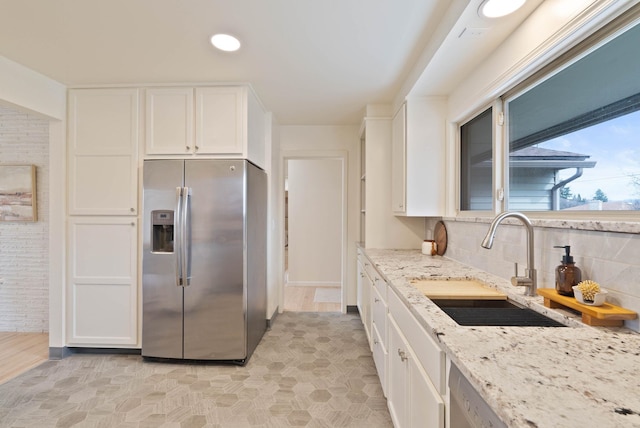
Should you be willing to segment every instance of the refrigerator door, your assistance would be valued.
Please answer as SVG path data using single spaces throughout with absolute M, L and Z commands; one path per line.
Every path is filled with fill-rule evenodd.
M 145 162 L 144 168 L 143 225 L 143 287 L 142 294 L 143 306 L 142 355 L 148 357 L 171 358 L 183 358 L 182 333 L 183 329 L 182 308 L 183 288 L 177 284 L 178 275 L 177 258 L 179 247 L 177 238 L 179 213 L 177 209 L 178 196 L 175 189 L 182 186 L 184 171 L 184 160 L 154 160 Z
M 191 282 L 184 290 L 184 358 L 208 360 L 244 360 L 246 356 L 246 325 L 243 265 L 244 257 L 245 162 L 240 160 L 186 160 L 185 165 L 185 186 L 191 190 L 189 232 Z
M 246 292 L 247 310 L 247 334 L 248 358 L 253 352 L 260 341 L 266 329 L 267 297 L 266 293 L 267 273 L 267 257 L 266 253 L 267 225 L 267 177 L 265 172 L 252 164 L 248 163 L 246 176 L 247 182 L 246 207 L 246 248 L 245 274 L 247 278 Z

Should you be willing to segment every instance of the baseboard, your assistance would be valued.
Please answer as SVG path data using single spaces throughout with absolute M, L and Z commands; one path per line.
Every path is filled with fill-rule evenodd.
M 76 347 L 49 347 L 49 360 L 60 360 L 68 357 L 74 354 L 118 354 L 137 355 L 141 355 L 141 349 L 131 348 L 98 348 Z
M 267 329 L 271 329 L 272 326 L 279 313 L 279 308 L 277 305 L 274 311 L 270 317 L 266 320 L 267 324 Z
M 286 280 L 285 286 L 289 286 L 312 287 L 326 287 L 337 288 L 341 287 L 341 282 L 330 282 L 308 281 L 290 281 Z
M 49 360 L 60 360 L 65 358 L 71 355 L 72 353 L 68 347 L 49 347 Z

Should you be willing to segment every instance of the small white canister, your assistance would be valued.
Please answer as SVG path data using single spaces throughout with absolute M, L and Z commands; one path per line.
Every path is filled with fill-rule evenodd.
M 424 240 L 422 244 L 422 253 L 426 255 L 435 256 L 437 253 L 437 243 L 433 240 Z

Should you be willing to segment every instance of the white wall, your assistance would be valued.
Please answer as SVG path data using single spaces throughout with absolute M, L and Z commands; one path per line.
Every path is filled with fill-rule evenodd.
M 635 1 L 597 0 L 545 0 L 518 28 L 515 32 L 478 67 L 459 83 L 449 97 L 449 119 L 455 121 L 463 119 L 531 74 L 555 57 L 559 56 L 562 51 L 576 43 L 576 36 L 586 35 L 592 32 L 621 11 L 632 6 Z
M 49 323 L 49 146 L 49 121 L 38 116 L 21 112 L 9 107 L 0 107 L 0 164 L 32 164 L 36 166 L 36 186 L 37 222 L 0 222 L 0 331 L 35 332 L 47 332 Z
M 345 292 L 346 305 L 356 305 L 356 260 L 357 256 L 356 243 L 359 238 L 359 157 L 359 130 L 357 126 L 280 126 L 280 143 L 281 157 L 294 156 L 321 156 L 345 154 L 347 159 L 347 172 L 346 176 L 347 188 L 347 255 Z M 284 213 L 279 220 L 279 229 L 284 234 Z M 284 189 L 284 177 L 281 173 L 281 189 Z
M 284 216 L 282 198 L 283 198 L 280 173 L 282 169 L 281 165 L 280 142 L 280 126 L 269 112 L 267 122 L 267 131 L 268 141 L 266 145 L 267 149 L 266 157 L 269 165 L 268 171 L 269 187 L 268 209 L 267 270 L 267 319 L 271 320 L 278 308 L 280 300 L 280 295 L 283 285 L 283 250 L 284 245 L 282 233 L 279 228 L 279 222 Z
M 66 87 L 59 83 L 0 55 L 0 100 L 14 105 L 55 119 L 62 120 L 66 117 Z
M 328 158 L 326 159 L 288 159 L 287 164 L 288 190 L 288 285 L 332 286 L 341 286 L 342 276 L 343 189 L 343 163 L 341 159 Z

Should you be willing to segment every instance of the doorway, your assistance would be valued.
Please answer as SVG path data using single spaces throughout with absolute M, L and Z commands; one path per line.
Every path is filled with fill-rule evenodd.
M 284 162 L 285 186 L 284 190 L 285 214 L 284 224 L 285 240 L 283 309 L 287 311 L 344 312 L 344 259 L 346 239 L 345 161 L 343 157 L 285 157 Z

